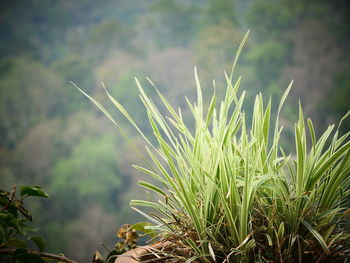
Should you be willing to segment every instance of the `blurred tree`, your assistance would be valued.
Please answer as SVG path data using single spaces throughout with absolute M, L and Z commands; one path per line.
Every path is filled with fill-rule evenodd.
M 321 103 L 325 98 L 326 94 L 334 88 L 333 81 L 338 71 L 342 71 L 348 65 L 349 53 L 344 46 L 344 40 L 349 40 L 348 36 L 339 32 L 344 32 L 344 25 L 348 18 L 344 15 L 349 11 L 344 1 L 314 1 L 272 0 L 264 1 L 259 0 L 251 2 L 247 12 L 247 20 L 254 33 L 253 43 L 247 56 L 254 67 L 254 72 L 257 76 L 255 86 L 262 90 L 262 84 L 273 94 L 281 94 L 280 86 L 288 80 L 295 79 L 292 99 L 296 103 L 298 97 L 303 100 L 304 110 L 308 116 L 312 116 L 316 126 L 322 130 L 331 116 L 329 113 L 322 117 L 316 112 L 320 110 Z M 341 97 L 350 98 L 344 92 Z M 346 91 L 338 88 L 337 93 Z M 338 10 L 341 6 L 346 10 Z
M 73 201 L 66 196 L 67 181 L 69 190 L 74 191 L 79 199 L 78 202 L 84 207 L 97 202 L 103 205 L 107 209 L 112 209 L 118 204 L 118 196 L 122 191 L 125 186 L 126 181 L 118 172 L 117 161 L 118 153 L 115 141 L 115 137 L 104 135 L 105 136 L 94 138 L 95 137 L 85 138 L 75 146 L 71 154 L 65 158 L 60 159 L 52 168 L 52 182 L 50 185 L 50 190 L 52 197 L 59 200 L 63 199 L 61 204 Z M 58 210 L 65 212 L 64 208 Z
M 181 46 L 188 45 L 192 41 L 196 31 L 198 17 L 195 15 L 198 11 L 198 8 L 194 1 L 159 0 L 152 6 L 152 11 L 158 15 L 151 17 L 155 21 L 152 25 L 156 27 L 158 42 L 161 46 Z
M 237 15 L 236 10 L 236 1 L 234 0 L 212 0 L 207 2 L 207 4 L 204 9 L 201 22 L 201 27 L 204 28 L 209 26 L 221 24 L 229 22 L 233 25 L 237 25 L 238 23 Z
M 257 75 L 255 76 L 260 80 L 261 89 L 271 82 L 271 80 L 275 80 L 278 79 L 283 69 L 283 66 L 286 61 L 287 57 L 287 49 L 286 45 L 282 45 L 279 43 L 272 41 L 266 41 L 266 42 L 251 49 L 247 56 L 247 58 L 253 67 Z
M 217 90 L 219 97 L 224 91 L 224 80 L 223 71 L 230 72 L 234 54 L 234 49 L 238 46 L 242 39 L 243 34 L 239 26 L 239 22 L 237 14 L 237 2 L 234 0 L 211 0 L 204 5 L 201 13 L 200 14 L 200 21 L 194 45 L 195 64 L 197 64 L 201 73 L 201 80 L 209 85 L 203 91 L 208 98 L 213 91 L 212 80 L 215 79 L 218 88 Z
M 61 10 L 61 6 L 55 1 L 45 1 L 45 2 L 33 0 L 29 1 L 24 0 L 12 1 L 5 0 L 1 1 L 0 16 L 0 36 L 6 36 L 0 43 L 0 57 L 8 57 L 16 55 L 29 55 L 36 58 L 48 58 L 52 52 L 52 44 L 58 41 L 61 42 L 64 32 L 71 24 L 73 16 L 68 13 Z
M 267 38 L 271 40 L 274 38 L 280 39 L 284 37 L 283 31 L 290 29 L 297 22 L 298 18 L 295 5 L 299 6 L 300 5 L 295 4 L 292 9 L 290 2 L 286 1 L 280 1 L 270 0 L 266 1 L 262 0 L 258 0 L 251 3 L 251 5 L 246 14 L 246 18 L 254 33 L 258 35 L 258 37 L 263 38 Z
M 48 186 L 52 197 L 50 203 L 42 202 L 41 207 L 37 207 L 36 211 L 46 211 L 38 219 L 38 224 L 43 225 L 41 232 L 48 240 L 49 248 L 55 251 L 65 251 L 69 250 L 71 242 L 74 238 L 73 232 L 79 230 L 68 226 L 71 224 L 78 225 L 83 211 L 90 210 L 91 206 L 95 206 L 103 208 L 100 213 L 101 218 L 107 213 L 115 213 L 120 201 L 120 196 L 127 188 L 127 180 L 118 171 L 118 151 L 116 144 L 115 137 L 106 134 L 101 137 L 84 137 L 78 144 L 74 145 L 71 154 L 57 160 L 56 164 L 53 165 L 50 174 Z M 100 240 L 89 239 L 88 243 L 97 245 Z M 110 225 L 108 229 L 114 226 Z
M 212 80 L 215 79 L 218 93 L 221 96 L 225 91 L 225 81 L 223 73 L 225 69 L 228 75 L 230 73 L 234 55 L 234 47 L 238 46 L 242 38 L 243 34 L 236 25 L 232 24 L 232 21 L 225 20 L 221 20 L 220 24 L 214 24 L 204 28 L 199 32 L 194 47 L 195 63 L 199 65 L 198 69 L 201 74 L 201 78 L 206 85 L 203 90 L 205 97 L 209 97 L 213 90 Z
M 64 78 L 66 82 L 71 81 L 77 84 L 78 86 L 83 87 L 86 92 L 92 92 L 94 86 L 96 82 L 94 77 L 94 73 L 91 65 L 89 65 L 87 61 L 82 57 L 75 55 L 69 55 L 69 54 L 58 60 L 53 63 L 52 68 Z M 81 97 L 79 97 L 79 103 L 81 101 Z M 81 94 L 72 92 L 72 94 Z M 76 105 L 78 101 L 76 99 L 75 103 Z M 69 107 L 72 102 L 67 105 Z M 74 95 L 71 96 L 75 97 Z
M 131 27 L 126 25 L 119 21 L 114 19 L 109 19 L 103 21 L 100 23 L 91 27 L 88 34 L 87 39 L 87 48 L 89 52 L 94 54 L 94 57 L 100 57 L 101 61 L 110 50 L 115 49 L 124 49 L 128 50 L 132 52 L 133 49 L 131 45 L 130 40 L 133 34 L 133 31 Z
M 13 148 L 15 145 L 33 125 L 44 119 L 61 113 L 64 108 L 65 100 L 69 95 L 65 94 L 63 79 L 53 71 L 41 64 L 33 60 L 22 57 L 13 59 L 3 60 L 0 65 L 0 135 L 2 139 L 0 145 L 2 147 L 8 147 Z
M 65 89 L 64 100 L 64 104 L 60 110 L 59 116 L 66 116 L 71 113 L 83 109 L 87 109 L 88 103 L 82 103 L 81 94 L 75 90 L 73 86 L 70 82 L 71 81 L 89 93 L 92 93 L 94 88 L 96 85 L 95 75 L 92 67 L 84 58 L 74 55 L 68 54 L 61 59 L 54 62 L 52 66 L 53 69 L 64 78 L 65 84 L 63 88 Z
M 331 114 L 334 120 L 339 120 L 346 114 L 350 107 L 349 98 L 350 100 L 350 68 L 340 72 L 335 75 L 333 85 L 334 83 L 334 89 L 327 93 L 327 98 L 325 101 L 325 105 L 320 109 L 325 115 Z M 346 132 L 350 130 L 350 124 L 349 119 L 343 123 L 342 131 Z

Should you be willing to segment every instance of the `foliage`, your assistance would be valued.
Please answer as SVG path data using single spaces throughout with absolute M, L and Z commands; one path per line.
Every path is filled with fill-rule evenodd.
M 202 26 L 216 25 L 221 23 L 224 21 L 228 21 L 233 25 L 237 24 L 236 6 L 235 1 L 229 0 L 211 0 L 213 1 L 209 1 L 204 11 L 204 17 L 202 22 Z
M 114 174 L 118 170 L 117 163 L 118 155 L 116 151 L 116 145 L 111 137 L 106 135 L 99 138 L 85 138 L 78 144 L 74 148 L 70 155 L 56 163 L 52 170 L 52 176 L 53 180 L 51 184 L 52 195 L 62 200 L 62 204 L 71 208 L 69 211 L 73 213 L 78 208 L 77 204 L 68 204 L 73 201 L 68 193 L 74 193 L 78 198 L 76 202 L 90 204 L 99 201 L 107 207 L 111 204 L 115 205 L 116 201 L 116 196 L 114 193 L 124 185 L 122 179 Z M 70 182 L 68 186 L 66 182 Z
M 139 185 L 157 194 L 160 200 L 156 202 L 140 200 L 132 200 L 130 205 L 149 207 L 155 211 L 148 217 L 156 224 L 146 228 L 159 231 L 166 240 L 180 240 L 192 249 L 187 258 L 188 262 L 195 260 L 203 262 L 318 262 L 341 261 L 348 256 L 350 231 L 342 226 L 345 218 L 349 211 L 344 203 L 350 192 L 350 142 L 348 138 L 350 132 L 340 137 L 339 130 L 341 123 L 350 113 L 344 116 L 333 134 L 334 125 L 330 125 L 318 140 L 311 119 L 305 122 L 302 108 L 299 104 L 299 118 L 294 128 L 296 154 L 288 154 L 279 143 L 283 128 L 279 125 L 279 114 L 291 88 L 292 82 L 283 95 L 279 104 L 273 131 L 271 125 L 271 100 L 264 106 L 262 95 L 256 95 L 251 125 L 247 124 L 245 113 L 242 109 L 245 93 L 238 95 L 241 78 L 232 84 L 233 71 L 246 37 L 239 47 L 230 75 L 225 74 L 227 88 L 225 96 L 218 109 L 216 105 L 216 95 L 214 91 L 208 110 L 204 110 L 201 85 L 195 68 L 195 78 L 197 90 L 197 102 L 192 104 L 187 100 L 195 125 L 194 131 L 185 124 L 180 109 L 176 111 L 150 81 L 171 116 L 167 118 L 160 114 L 151 97 L 147 95 L 137 78 L 136 82 L 143 103 L 147 111 L 149 119 L 157 144 L 152 144 L 125 109 L 106 91 L 108 96 L 117 108 L 130 122 L 145 140 L 148 158 L 144 157 L 148 167 L 134 166 L 139 170 L 153 177 L 163 185 L 164 189 L 147 182 L 139 181 Z M 128 137 L 104 107 L 91 97 L 80 90 L 122 131 L 124 136 Z
M 251 62 L 260 81 L 264 83 L 269 83 L 271 79 L 276 79 L 280 75 L 284 61 L 286 60 L 286 53 L 285 47 L 275 42 L 269 41 L 271 42 L 266 42 L 261 45 L 250 52 L 248 58 Z
M 1 207 L 0 214 L 0 261 L 11 263 L 11 262 L 36 263 L 44 262 L 53 260 L 63 262 L 73 263 L 75 262 L 62 256 L 50 254 L 43 252 L 47 242 L 40 236 L 30 234 L 38 230 L 32 227 L 29 222 L 32 221 L 32 216 L 28 210 L 24 207 L 24 200 L 28 197 L 41 197 L 48 198 L 48 194 L 43 191 L 40 186 L 20 186 L 20 198 L 16 200 L 16 186 L 14 186 L 11 193 L 0 189 L 0 203 Z M 35 245 L 37 249 L 32 251 L 31 247 Z
M 116 46 L 117 46 L 123 49 L 131 49 L 130 39 L 133 34 L 132 29 L 128 27 L 119 21 L 115 20 L 106 20 L 95 26 L 91 27 L 90 31 L 87 37 L 88 45 L 93 51 L 101 55 L 105 54 L 105 50 L 109 50 Z
M 133 225 L 125 224 L 120 227 L 117 232 L 118 241 L 115 245 L 115 247 L 112 251 L 106 250 L 109 252 L 107 256 L 105 261 L 99 251 L 95 251 L 93 258 L 93 263 L 101 263 L 105 262 L 108 263 L 112 263 L 118 255 L 120 255 L 128 251 L 137 247 L 138 240 L 140 236 L 138 232 L 144 233 L 142 236 L 147 235 L 152 238 L 155 236 L 155 232 L 145 228 L 151 224 L 147 222 L 140 222 Z
M 350 94 L 350 68 L 341 72 L 337 73 L 334 80 L 334 84 L 336 88 L 336 91 L 331 91 L 327 94 L 328 99 L 325 102 L 324 114 L 331 113 L 339 118 L 347 111 L 349 106 L 348 97 L 343 94 Z M 343 130 L 350 130 L 350 123 L 344 123 Z M 320 110 L 322 110 L 320 106 Z
M 195 93 L 191 69 L 193 65 L 199 65 L 203 84 L 210 83 L 215 76 L 217 88 L 226 83 L 221 68 L 230 68 L 233 46 L 238 45 L 246 28 L 252 29 L 252 37 L 235 75 L 245 75 L 242 89 L 247 90 L 246 101 L 250 101 L 259 90 L 274 100 L 282 94 L 281 90 L 292 77 L 296 81 L 281 120 L 284 126 L 284 135 L 280 143 L 286 141 L 288 152 L 292 143 L 293 125 L 288 123 L 298 114 L 291 106 L 300 98 L 303 102 L 305 115 L 312 116 L 315 128 L 323 130 L 326 123 L 333 122 L 346 112 L 349 100 L 348 83 L 349 51 L 349 9 L 347 0 L 263 0 L 132 0 L 104 0 L 103 5 L 93 0 L 75 1 L 1 0 L 0 6 L 0 189 L 12 185 L 41 185 L 51 193 L 52 199 L 48 202 L 44 199 L 30 206 L 42 235 L 48 240 L 47 249 L 57 253 L 62 251 L 82 262 L 88 262 L 92 257 L 84 251 L 94 251 L 99 240 L 104 240 L 107 246 L 115 244 L 111 233 L 117 225 L 139 219 L 131 213 L 126 200 L 146 198 L 137 188 L 138 173 L 129 167 L 128 163 L 139 163 L 135 149 L 111 138 L 116 134 L 97 110 L 81 99 L 68 82 L 72 81 L 103 103 L 107 101 L 102 90 L 97 87 L 102 80 L 128 111 L 133 113 L 135 121 L 147 136 L 152 136 L 142 104 L 137 96 L 137 89 L 132 89 L 134 75 L 150 75 L 157 79 L 157 85 L 173 105 L 180 106 L 185 123 L 191 114 L 182 98 L 185 94 L 191 101 Z M 91 163 L 105 167 L 87 172 L 80 182 L 76 179 Z M 141 136 L 125 125 L 131 140 L 139 145 Z M 243 105 L 247 123 L 251 122 L 251 105 Z M 210 98 L 211 85 L 202 85 L 204 98 Z M 225 95 L 225 89 L 217 89 L 217 98 Z M 66 184 L 56 176 L 72 182 L 72 186 Z M 92 185 L 92 192 L 90 196 L 85 190 Z M 343 124 L 341 130 L 348 130 L 349 125 Z M 278 108 L 271 106 L 272 114 Z
M 194 13 L 198 12 L 198 7 L 189 1 L 160 0 L 158 0 L 154 5 L 153 3 L 152 9 L 156 14 L 157 12 L 159 17 L 159 21 L 157 24 L 159 28 L 157 37 L 162 45 L 170 44 L 174 46 L 181 46 L 188 45 L 191 41 L 195 35 L 197 24 L 198 17 L 191 15 Z
M 295 79 L 294 90 L 291 100 L 296 104 L 299 98 L 303 100 L 306 115 L 312 116 L 316 127 L 320 129 L 327 129 L 324 115 L 328 121 L 335 122 L 347 109 L 339 110 L 334 102 L 329 107 L 325 107 L 324 101 L 332 100 L 338 95 L 348 100 L 348 94 L 338 86 L 346 85 L 346 80 L 337 81 L 339 73 L 344 71 L 348 68 L 347 63 L 349 59 L 348 52 L 343 48 L 343 44 L 348 41 L 349 34 L 345 34 L 344 27 L 347 23 L 349 10 L 344 0 L 330 1 L 319 1 L 269 0 L 263 1 L 252 1 L 245 15 L 245 20 L 250 28 L 254 30 L 253 43 L 250 47 L 247 57 L 251 59 L 249 65 L 254 67 L 254 75 L 259 77 L 248 83 L 248 87 L 253 86 L 260 90 L 268 90 L 272 95 L 279 92 L 279 87 L 291 78 Z M 261 61 L 264 56 L 264 48 L 267 54 L 265 60 Z M 287 111 L 293 111 L 290 106 L 286 105 Z M 322 57 L 327 53 L 327 58 L 324 62 Z
M 257 0 L 248 11 L 246 15 L 248 21 L 254 28 L 257 32 L 263 36 L 267 34 L 271 37 L 271 35 L 277 37 L 281 37 L 280 32 L 289 28 L 295 23 L 295 8 L 291 8 L 289 2 L 285 1 L 287 8 L 281 8 L 281 6 L 277 5 L 272 1 L 265 1 Z
M 1 73 L 0 86 L 0 113 L 1 122 L 0 127 L 2 142 L 5 146 L 12 147 L 23 138 L 24 134 L 35 124 L 50 116 L 54 116 L 59 108 L 64 108 L 65 94 L 62 85 L 63 82 L 60 76 L 43 65 L 25 57 L 21 57 L 2 61 L 0 67 L 4 68 Z M 19 108 L 15 105 L 21 105 Z

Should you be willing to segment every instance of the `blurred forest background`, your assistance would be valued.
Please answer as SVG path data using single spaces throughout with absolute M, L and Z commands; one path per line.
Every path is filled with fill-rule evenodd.
M 8 189 L 14 184 L 41 185 L 50 195 L 50 199 L 33 203 L 35 223 L 48 241 L 48 251 L 62 253 L 81 262 L 89 262 L 93 252 L 102 240 L 109 248 L 116 242 L 116 229 L 124 223 L 134 223 L 143 219 L 129 208 L 129 200 L 145 195 L 136 182 L 142 175 L 131 168 L 131 164 L 141 162 L 116 129 L 98 110 L 69 83 L 70 80 L 104 104 L 111 106 L 100 84 L 102 80 L 113 95 L 119 99 L 136 119 L 145 131 L 149 131 L 133 77 L 138 76 L 147 87 L 144 76 L 149 76 L 172 103 L 185 108 L 184 95 L 193 100 L 194 88 L 193 68 L 196 64 L 206 94 L 212 93 L 212 79 L 216 78 L 218 94 L 225 91 L 223 71 L 229 70 L 234 52 L 247 29 L 252 29 L 235 74 L 242 74 L 242 89 L 247 89 L 249 102 L 260 91 L 267 96 L 271 95 L 276 104 L 292 78 L 295 83 L 283 114 L 287 142 L 292 139 L 287 127 L 293 127 L 292 120 L 296 120 L 298 98 L 302 102 L 306 115 L 312 118 L 320 134 L 329 123 L 336 123 L 349 108 L 350 94 L 349 29 L 350 11 L 347 0 L 165 0 L 79 0 L 1 0 L 0 8 L 0 187 Z M 142 141 L 124 119 L 114 111 L 122 124 L 142 148 Z

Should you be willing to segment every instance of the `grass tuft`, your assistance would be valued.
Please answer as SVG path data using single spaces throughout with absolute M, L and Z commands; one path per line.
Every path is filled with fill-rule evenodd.
M 247 124 L 245 113 L 242 109 L 245 92 L 238 94 L 241 77 L 233 82 L 233 70 L 248 34 L 247 33 L 238 49 L 230 75 L 225 74 L 227 89 L 223 100 L 217 105 L 217 96 L 213 94 L 208 109 L 204 107 L 200 83 L 196 67 L 194 73 L 197 92 L 197 101 L 193 104 L 188 102 L 195 126 L 194 132 L 184 122 L 180 110 L 176 111 L 161 93 L 156 89 L 160 99 L 170 115 L 166 117 L 161 114 L 151 97 L 147 95 L 138 79 L 135 79 L 157 143 L 151 142 L 117 100 L 106 91 L 108 97 L 145 140 L 148 157 L 144 157 L 147 167 L 134 166 L 138 169 L 156 179 L 163 185 L 163 189 L 141 180 L 138 184 L 155 193 L 160 201 L 155 202 L 136 200 L 131 201 L 131 205 L 151 207 L 155 212 L 147 216 L 156 224 L 148 227 L 161 233 L 162 238 L 175 241 L 189 247 L 191 252 L 183 256 L 186 262 L 328 262 L 340 262 L 349 255 L 349 229 L 345 228 L 343 223 L 348 211 L 345 202 L 350 190 L 350 149 L 349 132 L 339 138 L 339 127 L 330 126 L 318 139 L 311 120 L 305 120 L 301 105 L 299 103 L 299 118 L 294 128 L 295 146 L 295 153 L 286 154 L 279 142 L 283 130 L 279 125 L 279 117 L 284 103 L 292 86 L 292 81 L 280 100 L 275 121 L 271 125 L 271 100 L 265 105 L 261 94 L 256 96 L 251 124 Z M 132 141 L 111 116 L 98 102 L 78 88 L 85 95 L 96 104 L 121 131 L 128 140 Z

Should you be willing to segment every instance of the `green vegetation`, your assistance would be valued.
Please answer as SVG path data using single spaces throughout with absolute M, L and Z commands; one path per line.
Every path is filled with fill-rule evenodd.
M 288 153 L 279 142 L 282 135 L 282 128 L 279 124 L 281 110 L 291 88 L 292 82 L 283 95 L 278 107 L 276 119 L 272 119 L 271 112 L 272 104 L 271 100 L 264 106 L 262 95 L 257 95 L 254 104 L 251 126 L 247 126 L 247 117 L 242 108 L 245 96 L 245 92 L 238 96 L 241 76 L 233 83 L 233 71 L 248 33 L 239 47 L 230 75 L 225 74 L 227 90 L 224 98 L 217 107 L 215 90 L 207 110 L 203 105 L 203 99 L 201 85 L 195 68 L 195 79 L 197 90 L 197 102 L 192 104 L 187 100 L 195 126 L 194 131 L 185 124 L 182 115 L 183 108 L 175 110 L 148 78 L 149 83 L 155 88 L 170 117 L 162 115 L 150 96 L 145 92 L 137 78 L 136 83 L 157 143 L 153 143 L 141 130 L 119 102 L 114 99 L 106 90 L 107 95 L 117 108 L 130 122 L 145 140 L 148 157 L 144 157 L 148 167 L 134 166 L 139 170 L 152 177 L 161 184 L 162 188 L 144 181 L 139 181 L 139 185 L 156 194 L 159 201 L 132 200 L 130 205 L 149 207 L 155 210 L 147 217 L 156 224 L 145 228 L 158 231 L 163 239 L 182 243 L 191 248 L 187 255 L 173 255 L 183 262 L 191 262 L 195 260 L 202 262 L 332 262 L 344 260 L 349 257 L 350 237 L 350 230 L 343 226 L 350 208 L 344 204 L 350 193 L 350 149 L 349 132 L 341 136 L 338 129 L 349 114 L 350 110 L 341 120 L 333 135 L 334 125 L 330 125 L 326 131 L 317 139 L 311 118 L 305 121 L 302 108 L 299 103 L 299 118 L 294 127 L 295 153 Z M 128 136 L 105 108 L 97 101 L 78 88 L 85 95 L 117 126 L 129 141 Z
M 38 229 L 31 226 L 30 221 L 32 221 L 32 214 L 24 207 L 24 200 L 29 197 L 41 197 L 48 198 L 48 194 L 43 191 L 40 186 L 20 186 L 20 198 L 16 200 L 16 186 L 14 186 L 11 193 L 0 189 L 0 203 L 1 207 L 0 214 L 0 258 L 1 262 L 14 263 L 25 263 L 58 262 L 77 263 L 61 255 L 57 255 L 44 252 L 46 244 L 45 240 L 40 236 L 30 234 L 38 230 Z M 34 244 L 37 249 L 32 249 Z
M 120 101 L 152 143 L 157 141 L 147 121 L 147 115 L 135 89 L 134 76 L 152 76 L 160 90 L 175 108 L 181 106 L 184 123 L 190 123 L 192 114 L 182 99 L 186 95 L 191 102 L 195 96 L 192 73 L 193 65 L 197 65 L 201 76 L 204 108 L 209 106 L 212 89 L 212 76 L 216 81 L 216 87 L 226 87 L 223 69 L 230 69 L 234 46 L 238 46 L 246 29 L 251 29 L 251 34 L 234 76 L 243 75 L 242 89 L 246 91 L 246 102 L 252 101 L 256 93 L 261 91 L 265 101 L 271 93 L 272 101 L 278 101 L 289 81 L 296 79 L 280 120 L 284 127 L 284 135 L 281 139 L 281 145 L 287 152 L 292 152 L 294 127 L 291 123 L 298 115 L 296 104 L 301 99 L 305 116 L 313 118 L 317 138 L 326 130 L 328 123 L 335 123 L 348 111 L 349 91 L 349 9 L 347 0 L 263 0 L 106 0 L 102 3 L 93 0 L 73 1 L 1 0 L 0 8 L 0 188 L 5 189 L 12 185 L 40 185 L 50 193 L 50 200 L 42 199 L 27 204 L 40 228 L 39 232 L 47 241 L 47 250 L 54 253 L 63 253 L 79 262 L 89 262 L 102 240 L 108 248 L 114 247 L 116 228 L 125 223 L 133 224 L 141 219 L 128 205 L 130 199 L 149 199 L 137 186 L 140 174 L 130 167 L 129 163 L 140 163 L 141 159 L 132 147 L 118 139 L 113 127 L 96 108 L 90 106 L 68 82 L 72 81 L 93 97 L 97 99 L 112 113 L 112 104 L 99 87 L 102 80 L 110 93 Z M 141 137 L 118 112 L 113 116 L 129 134 L 136 145 L 142 144 Z M 250 129 L 253 106 L 247 103 L 241 107 L 246 113 L 247 129 Z M 225 97 L 225 88 L 216 88 L 217 98 Z M 158 103 L 157 93 L 150 90 L 149 95 Z M 271 115 L 276 114 L 278 105 L 271 104 Z M 349 123 L 345 122 L 341 129 L 349 131 Z M 167 109 L 162 105 L 159 110 L 163 115 Z

